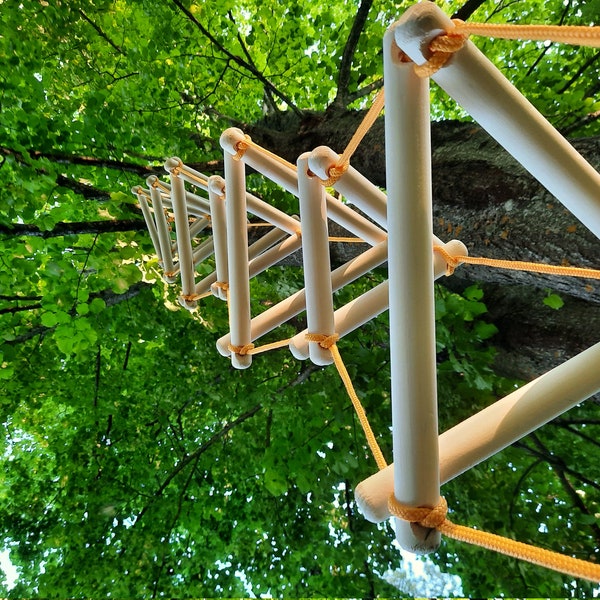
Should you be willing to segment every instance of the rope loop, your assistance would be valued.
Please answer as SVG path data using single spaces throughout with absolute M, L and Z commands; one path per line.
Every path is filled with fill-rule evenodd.
M 251 137 L 247 134 L 243 137 L 246 139 L 238 141 L 235 146 L 236 153 L 233 157 L 233 159 L 238 161 L 242 159 L 245 153 L 251 144 Z
M 324 187 L 332 187 L 344 174 L 348 170 L 349 162 L 344 163 L 346 164 L 340 163 L 334 165 L 328 169 L 327 173 L 329 177 L 326 179 L 321 179 L 321 182 Z
M 320 334 L 306 333 L 306 340 L 310 342 L 317 342 L 322 348 L 326 349 L 330 349 L 336 344 L 339 339 L 339 334 L 335 333 L 330 335 Z
M 446 262 L 446 276 L 450 276 L 454 273 L 456 268 L 462 264 L 460 260 L 452 255 L 443 247 L 438 245 L 434 245 L 433 250 L 441 255 Z
M 442 33 L 435 37 L 430 43 L 428 48 L 431 54 L 430 58 L 423 64 L 414 66 L 416 74 L 421 77 L 430 77 L 445 65 L 455 52 L 459 50 L 464 46 L 468 39 L 468 34 L 457 31 L 450 30 Z M 453 22 L 457 28 L 464 24 L 463 20 L 453 18 Z
M 411 523 L 415 523 L 423 527 L 431 529 L 439 529 L 446 521 L 446 517 L 448 509 L 447 503 L 444 497 L 440 497 L 438 504 L 434 508 L 424 507 L 413 507 L 400 503 L 392 492 L 388 500 L 388 509 L 391 514 L 400 519 Z
M 213 285 L 215 288 L 220 289 L 226 292 L 230 291 L 229 290 L 229 283 L 227 282 L 220 281 L 216 281 Z
M 233 353 L 237 355 L 244 356 L 250 354 L 255 347 L 253 343 L 251 343 L 241 346 L 235 346 L 231 344 L 228 345 L 228 350 Z

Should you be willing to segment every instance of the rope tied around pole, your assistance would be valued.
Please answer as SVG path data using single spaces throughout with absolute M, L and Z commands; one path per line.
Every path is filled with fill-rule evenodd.
M 238 142 L 235 146 L 236 153 L 233 157 L 233 159 L 238 161 L 242 159 L 245 153 L 251 144 L 251 137 L 246 134 L 245 139 Z
M 594 582 L 600 582 L 600 565 L 520 542 L 491 533 L 456 524 L 447 519 L 448 506 L 444 497 L 440 497 L 438 504 L 432 508 L 426 507 L 413 507 L 401 504 L 392 493 L 388 500 L 388 510 L 394 516 L 407 522 L 414 523 L 426 528 L 435 529 L 446 536 L 455 540 L 468 543 L 537 565 L 555 570 L 564 574 Z
M 331 187 L 342 177 L 349 167 L 351 158 L 364 137 L 371 128 L 379 116 L 384 106 L 385 102 L 384 89 L 382 88 L 378 93 L 360 125 L 358 127 L 341 155 L 335 165 L 331 166 L 327 171 L 328 179 L 321 179 L 322 184 L 326 187 Z
M 452 255 L 443 247 L 438 245 L 434 245 L 433 250 L 444 258 L 447 264 L 446 275 L 449 276 L 453 274 L 456 268 L 462 264 L 485 266 L 510 270 L 515 270 L 526 271 L 555 276 L 575 277 L 595 279 L 600 279 L 600 270 L 589 268 L 562 266 L 548 264 L 523 261 L 516 261 L 459 255 L 457 256 Z
M 456 19 L 452 19 L 456 29 L 444 32 L 434 38 L 430 43 L 428 48 L 431 54 L 430 58 L 424 64 L 414 66 L 415 73 L 420 77 L 430 77 L 445 65 L 455 52 L 459 51 L 465 44 L 468 39 L 468 34 L 457 30 L 459 25 L 464 24 L 462 20 Z
M 473 35 L 515 40 L 540 41 L 547 41 L 592 47 L 600 47 L 600 26 L 528 25 L 485 23 L 466 23 L 459 19 L 451 19 L 455 27 L 436 36 L 430 43 L 428 49 L 431 55 L 427 62 L 421 65 L 415 65 L 415 72 L 422 77 L 430 77 L 446 64 L 453 54 L 461 49 L 467 41 L 469 36 Z
M 432 508 L 424 507 L 415 507 L 406 505 L 399 502 L 396 498 L 394 494 L 391 494 L 388 500 L 388 509 L 391 514 L 400 519 L 411 523 L 415 523 L 423 527 L 431 529 L 437 529 L 444 524 L 448 510 L 447 502 L 444 497 L 440 496 L 440 500 L 436 506 Z
M 252 342 L 244 345 L 240 346 L 229 344 L 227 349 L 232 353 L 242 356 L 252 354 L 252 350 L 254 350 L 255 346 Z

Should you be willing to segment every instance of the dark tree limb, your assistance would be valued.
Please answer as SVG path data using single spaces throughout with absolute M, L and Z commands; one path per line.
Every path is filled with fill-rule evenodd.
M 115 169 L 124 172 L 130 172 L 145 176 L 158 172 L 160 173 L 164 171 L 162 164 L 153 166 L 151 165 L 144 165 L 113 159 L 88 156 L 55 151 L 49 152 L 34 150 L 29 150 L 28 153 L 30 158 L 34 160 L 41 159 L 46 159 L 58 164 L 64 164 Z M 0 146 L 0 154 L 6 156 L 13 156 L 17 162 L 24 164 L 30 164 L 31 161 L 24 156 L 21 152 L 10 147 Z
M 223 438 L 233 429 L 237 426 L 255 415 L 263 408 L 261 404 L 256 405 L 225 425 L 220 431 L 214 434 L 203 444 L 194 451 L 183 458 L 165 479 L 155 492 L 153 499 L 155 500 L 162 495 L 173 479 L 190 464 L 197 461 L 201 455 Z M 150 508 L 153 502 L 150 502 L 141 510 L 136 519 L 135 524 L 137 525 Z
M 81 222 L 69 223 L 71 222 L 59 222 L 50 230 L 41 230 L 37 225 L 24 223 L 13 223 L 9 225 L 4 225 L 0 224 L 0 234 L 4 239 L 12 237 L 28 236 L 45 238 L 56 237 L 71 235 L 94 234 L 110 233 L 130 231 L 145 231 L 146 227 L 145 221 L 140 219 L 126 219 L 122 220 L 112 220 Z
M 348 105 L 349 91 L 349 85 L 353 59 L 361 34 L 364 29 L 373 0 L 362 0 L 359 7 L 344 48 L 338 74 L 337 93 L 333 103 L 334 107 L 344 108 Z
M 98 34 L 101 38 L 105 40 L 112 48 L 116 50 L 119 54 L 124 55 L 124 53 L 122 49 L 110 39 L 106 33 L 91 19 L 86 15 L 82 9 L 78 9 L 78 11 L 84 20 L 88 22 Z
M 220 43 L 198 20 L 191 12 L 188 8 L 186 8 L 180 0 L 170 0 L 188 19 L 219 51 L 233 62 L 247 71 L 260 82 L 278 98 L 287 104 L 291 110 L 299 116 L 302 116 L 302 111 L 296 107 L 292 100 L 282 92 L 257 69 L 253 64 L 249 63 L 241 57 L 231 52 Z
M 488 0 L 469 0 L 451 16 L 453 18 L 460 19 L 466 21 L 478 8 L 484 4 Z

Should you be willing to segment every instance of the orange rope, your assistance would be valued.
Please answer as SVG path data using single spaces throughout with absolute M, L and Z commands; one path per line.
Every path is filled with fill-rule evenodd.
M 600 565 L 547 550 L 483 531 L 455 524 L 446 518 L 448 507 L 445 499 L 441 497 L 438 505 L 432 508 L 420 507 L 416 508 L 401 504 L 392 493 L 388 502 L 388 508 L 391 514 L 403 520 L 420 525 L 427 528 L 436 529 L 446 536 L 456 540 L 468 543 L 560 572 L 564 574 L 594 582 L 600 582 Z
M 329 178 L 325 180 L 321 180 L 325 187 L 333 186 L 346 171 L 349 167 L 350 159 L 365 136 L 377 119 L 383 108 L 385 103 L 384 89 L 382 88 L 378 93 L 363 120 L 356 130 L 336 164 L 328 169 Z
M 334 334 L 329 336 L 322 334 L 314 334 L 308 333 L 305 338 L 310 342 L 317 342 L 322 347 L 330 350 L 336 367 L 351 400 L 357 416 L 365 434 L 369 446 L 377 464 L 379 469 L 383 469 L 388 465 L 372 430 L 364 409 L 357 395 L 336 343 L 339 338 L 339 334 Z
M 506 39 L 513 39 L 547 41 L 594 47 L 600 47 L 600 27 L 594 26 L 566 26 L 495 24 L 485 23 L 466 23 L 459 19 L 452 19 L 455 27 L 435 37 L 430 43 L 429 48 L 431 55 L 428 61 L 421 65 L 415 65 L 415 72 L 422 77 L 429 77 L 443 67 L 452 55 L 463 47 L 467 40 L 469 35 L 478 35 Z
M 466 23 L 459 20 L 453 20 L 456 25 L 457 33 L 514 40 L 546 41 L 600 48 L 600 27 L 594 26 L 535 25 L 500 24 L 490 23 Z
M 511 270 L 519 270 L 551 275 L 597 279 L 600 279 L 600 270 L 594 269 L 552 265 L 522 261 L 513 261 L 481 257 L 461 256 L 454 256 L 447 252 L 445 248 L 435 245 L 433 250 L 441 255 L 447 263 L 447 270 L 446 275 L 452 275 L 455 269 L 462 264 L 480 265 Z

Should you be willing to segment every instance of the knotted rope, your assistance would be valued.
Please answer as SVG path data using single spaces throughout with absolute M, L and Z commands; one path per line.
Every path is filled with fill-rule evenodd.
M 453 54 L 462 48 L 470 35 L 475 35 L 506 39 L 516 39 L 532 41 L 547 41 L 594 47 L 600 47 L 600 26 L 564 26 L 497 24 L 489 23 L 466 23 L 459 19 L 453 19 L 454 28 L 448 30 L 435 37 L 430 43 L 428 48 L 431 55 L 427 62 L 421 65 L 415 65 L 415 72 L 422 77 L 430 77 L 447 63 Z
M 561 554 L 483 531 L 456 524 L 447 519 L 448 506 L 446 501 L 442 496 L 434 508 L 412 507 L 402 504 L 392 494 L 388 501 L 388 509 L 391 514 L 405 521 L 418 524 L 423 527 L 437 530 L 444 535 L 458 541 L 465 542 L 540 566 L 558 571 L 564 574 L 594 582 L 600 582 L 600 565 Z

